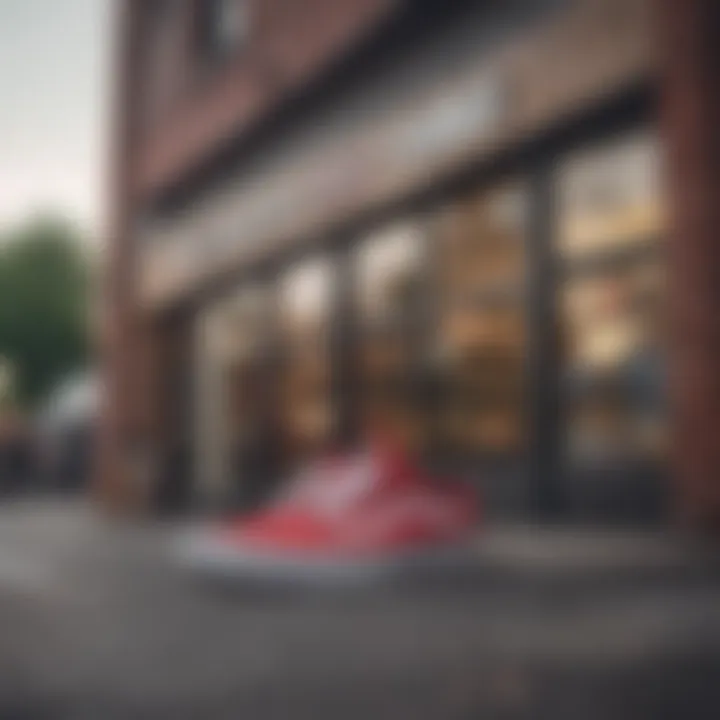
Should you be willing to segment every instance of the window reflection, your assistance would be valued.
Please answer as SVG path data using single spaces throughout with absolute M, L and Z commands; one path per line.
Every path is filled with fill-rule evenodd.
M 649 459 L 660 455 L 665 447 L 664 428 L 660 310 L 664 287 L 664 264 L 660 248 L 664 228 L 658 184 L 658 151 L 654 137 L 643 133 L 573 158 L 560 171 L 560 252 L 566 278 L 561 294 L 561 312 L 565 322 L 566 365 L 565 378 L 568 429 L 567 448 L 569 460 L 580 464 Z
M 237 293 L 214 304 L 198 317 L 196 401 L 197 423 L 196 448 L 197 453 L 196 468 L 199 493 L 210 503 L 253 504 L 269 487 L 276 469 L 272 454 L 266 450 L 276 441 L 274 412 L 276 408 L 274 368 L 272 361 L 272 295 L 266 286 L 254 285 L 241 288 Z
M 426 420 L 420 389 L 420 372 L 424 350 L 422 305 L 423 283 L 424 231 L 420 225 L 408 223 L 390 227 L 369 238 L 361 245 L 357 258 L 359 291 L 361 407 L 365 431 L 389 434 L 411 447 L 419 450 L 425 442 Z
M 241 441 L 256 430 L 269 411 L 272 365 L 271 361 L 272 345 L 272 336 L 271 332 L 273 311 L 271 294 L 268 288 L 263 286 L 251 286 L 241 290 L 227 308 L 227 342 L 230 347 L 231 377 L 232 387 L 230 400 L 233 416 L 233 424 L 236 434 Z
M 283 413 L 286 438 L 290 457 L 304 456 L 316 451 L 330 440 L 334 426 L 334 409 L 331 394 L 331 362 L 329 341 L 332 297 L 332 270 L 328 260 L 320 259 L 306 262 L 288 272 L 282 279 L 280 289 L 280 311 L 282 324 L 284 353 Z
M 438 353 L 443 367 L 443 398 L 440 411 L 442 441 L 450 450 L 494 455 L 519 452 L 524 442 L 524 368 L 526 348 L 526 332 L 523 301 L 525 270 L 525 239 L 526 193 L 521 187 L 512 186 L 482 193 L 458 203 L 442 213 L 438 222 L 438 242 L 441 301 L 441 311 Z

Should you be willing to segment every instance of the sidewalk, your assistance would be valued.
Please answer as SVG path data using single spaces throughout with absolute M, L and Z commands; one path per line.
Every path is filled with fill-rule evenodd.
M 720 544 L 714 545 L 709 541 L 682 535 L 671 530 L 622 530 L 602 528 L 577 528 L 558 526 L 526 525 L 497 525 L 480 532 L 473 546 L 475 557 L 481 566 L 513 573 L 553 574 L 634 573 L 644 574 L 656 572 L 710 574 L 716 569 L 720 569 Z
M 0 509 L 0 718 L 62 719 L 224 719 L 403 720 L 536 720 L 633 720 L 720 718 L 720 585 L 710 559 L 700 562 L 687 543 L 665 535 L 513 527 L 491 528 L 476 542 L 469 582 L 437 581 L 386 592 L 370 590 L 348 594 L 285 594 L 221 593 L 188 577 L 168 562 L 167 546 L 173 527 L 157 524 L 105 523 L 81 504 L 24 502 Z

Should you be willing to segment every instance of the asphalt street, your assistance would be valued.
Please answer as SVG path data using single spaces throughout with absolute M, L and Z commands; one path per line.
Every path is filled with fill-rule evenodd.
M 665 550 L 672 543 L 620 539 L 608 554 L 609 543 L 586 537 L 585 544 L 561 532 L 498 533 L 478 542 L 491 550 L 478 553 L 477 568 L 390 587 L 315 592 L 253 587 L 216 587 L 189 576 L 174 564 L 171 550 L 178 527 L 172 524 L 107 521 L 80 501 L 26 500 L 5 504 L 0 510 L 0 719 L 25 719 L 204 718 L 394 719 L 551 718 L 567 719 L 720 718 L 720 587 L 711 564 L 688 564 Z M 653 557 L 650 547 L 664 548 Z

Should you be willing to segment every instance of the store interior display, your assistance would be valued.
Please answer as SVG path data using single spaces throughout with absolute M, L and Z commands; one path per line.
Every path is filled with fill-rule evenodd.
M 491 454 L 521 453 L 524 440 L 525 412 L 524 402 L 526 339 L 524 300 L 525 276 L 525 191 L 517 185 L 483 192 L 462 200 L 440 212 L 436 228 L 438 245 L 441 310 L 438 340 L 444 360 L 442 379 L 441 426 L 442 442 L 451 452 Z
M 427 441 L 427 417 L 421 405 L 420 376 L 424 350 L 424 340 L 422 318 L 423 267 L 425 244 L 424 229 L 420 223 L 406 222 L 391 226 L 366 239 L 359 249 L 356 258 L 357 265 L 360 350 L 359 363 L 361 410 L 364 428 L 371 431 L 390 434 L 410 448 L 420 452 Z
M 227 323 L 224 336 L 231 345 L 228 359 L 230 384 L 228 397 L 231 415 L 232 437 L 238 442 L 253 432 L 268 402 L 272 379 L 269 375 L 268 357 L 271 351 L 272 338 L 269 332 L 272 314 L 272 299 L 267 287 L 246 287 L 233 299 L 226 309 Z
M 651 135 L 643 133 L 574 157 L 560 169 L 560 228 L 559 249 L 564 278 L 559 300 L 565 335 L 564 396 L 568 428 L 567 451 L 569 462 L 592 463 L 659 459 L 665 447 L 664 428 L 662 349 L 662 302 L 664 294 L 663 224 L 658 176 L 658 150 Z
M 331 438 L 334 425 L 334 407 L 331 384 L 331 361 L 329 339 L 331 317 L 333 281 L 331 264 L 325 259 L 309 261 L 287 273 L 280 284 L 280 311 L 283 354 L 282 373 L 282 414 L 287 453 L 292 458 L 305 457 L 323 448 Z
M 596 255 L 607 258 L 614 253 L 629 254 L 633 248 L 653 247 L 664 226 L 663 208 L 658 185 L 660 175 L 659 154 L 656 140 L 650 132 L 644 132 L 613 141 L 608 145 L 575 154 L 561 166 L 559 174 L 559 251 L 566 262 Z

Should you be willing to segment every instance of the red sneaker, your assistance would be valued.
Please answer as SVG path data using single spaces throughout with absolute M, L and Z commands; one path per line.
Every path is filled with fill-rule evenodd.
M 251 516 L 225 523 L 192 539 L 183 556 L 195 570 L 249 576 L 301 579 L 324 576 L 348 579 L 380 575 L 430 560 L 457 550 L 473 531 L 479 515 L 475 494 L 464 484 L 427 478 L 401 454 L 377 448 L 355 455 L 325 458 L 306 469 L 270 507 Z

